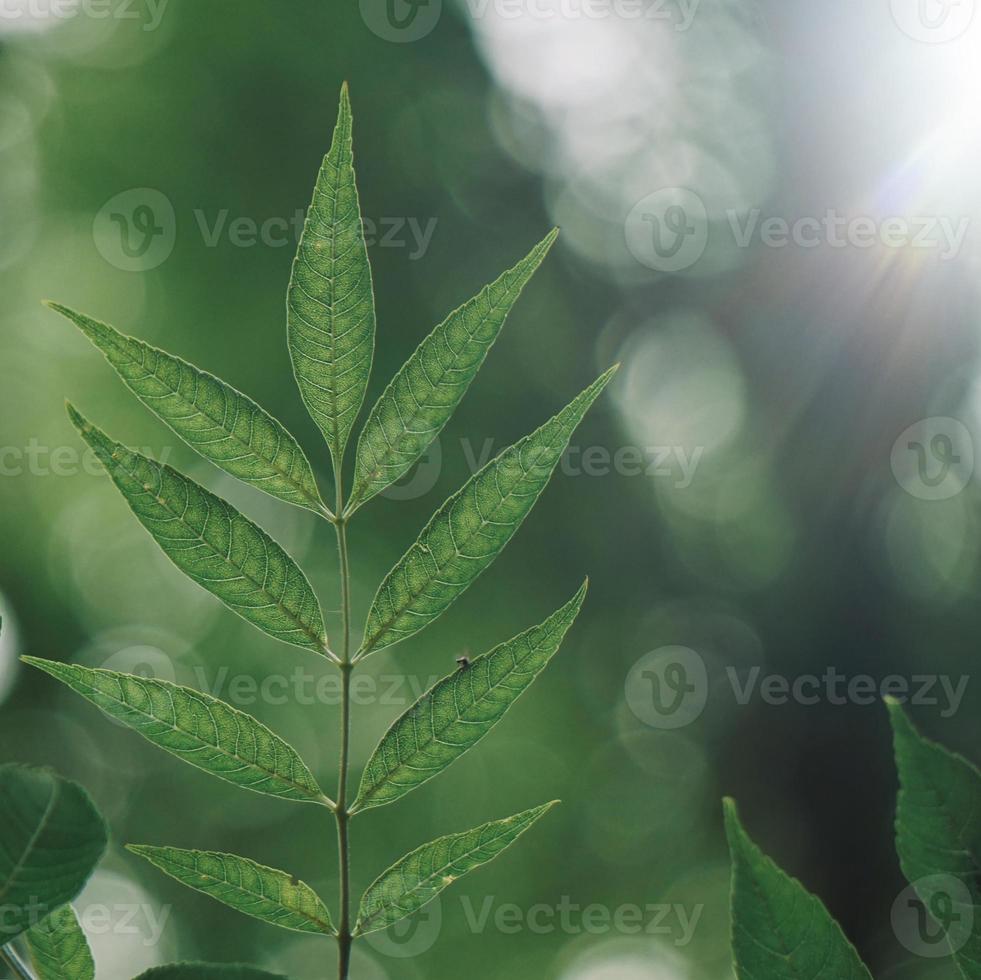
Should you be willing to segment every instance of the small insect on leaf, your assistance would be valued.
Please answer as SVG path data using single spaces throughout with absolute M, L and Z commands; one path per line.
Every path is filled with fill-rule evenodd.
M 367 762 L 354 811 L 390 803 L 442 772 L 474 746 L 502 719 L 509 709 L 532 684 L 558 650 L 584 602 L 587 586 L 585 582 L 575 596 L 543 623 L 524 632 L 471 662 L 466 656 L 459 659 L 459 669 L 439 682 L 393 724 Z

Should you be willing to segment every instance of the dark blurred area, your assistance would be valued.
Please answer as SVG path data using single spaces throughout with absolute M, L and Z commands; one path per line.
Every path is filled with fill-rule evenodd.
M 360 4 L 149 0 L 0 0 L 0 612 L 0 758 L 50 765 L 85 784 L 112 821 L 113 849 L 80 901 L 97 961 L 106 980 L 179 958 L 250 962 L 304 980 L 333 976 L 334 945 L 253 922 L 161 876 L 122 849 L 127 841 L 233 851 L 300 875 L 336 905 L 335 838 L 326 815 L 238 791 L 179 764 L 17 660 L 21 653 L 145 673 L 210 691 L 260 718 L 296 746 L 326 787 L 336 780 L 338 710 L 327 664 L 255 632 L 169 565 L 89 459 L 62 410 L 66 396 L 111 435 L 187 471 L 266 527 L 308 571 L 336 633 L 338 574 L 331 528 L 212 469 L 143 409 L 86 341 L 40 303 L 55 298 L 182 356 L 248 392 L 302 440 L 329 493 L 329 456 L 295 389 L 285 340 L 285 294 L 299 224 L 330 136 L 341 81 L 352 85 L 357 172 L 370 245 L 379 322 L 370 403 L 429 329 L 558 225 L 561 239 L 522 297 L 467 398 L 417 472 L 360 512 L 351 532 L 357 625 L 379 582 L 435 509 L 482 461 L 547 419 L 611 362 L 623 364 L 528 523 L 485 577 L 433 628 L 370 661 L 355 718 L 357 767 L 392 720 L 463 654 L 478 654 L 544 618 L 591 576 L 588 603 L 554 664 L 489 739 L 437 781 L 354 822 L 354 884 L 360 891 L 401 854 L 431 839 L 559 797 L 564 804 L 502 859 L 457 884 L 414 925 L 359 943 L 357 980 L 528 977 L 574 980 L 729 980 L 728 868 L 719 799 L 732 794 L 760 845 L 826 902 L 879 978 L 943 980 L 954 967 L 927 957 L 891 914 L 904 888 L 891 835 L 896 786 L 882 684 L 904 684 L 925 732 L 978 761 L 981 697 L 976 680 L 981 491 L 973 470 L 981 424 L 977 97 L 981 92 L 981 25 L 960 7 L 889 0 L 816 4 L 719 0 L 361 0 Z

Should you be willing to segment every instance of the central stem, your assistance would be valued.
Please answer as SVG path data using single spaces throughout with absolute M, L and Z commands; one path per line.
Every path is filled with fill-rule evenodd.
M 336 530 L 339 556 L 342 599 L 342 641 L 340 670 L 342 675 L 342 703 L 341 744 L 337 798 L 335 811 L 337 826 L 340 882 L 340 919 L 338 929 L 339 957 L 339 980 L 347 980 L 349 975 L 352 939 L 350 880 L 350 853 L 349 830 L 350 814 L 348 810 L 347 791 L 350 746 L 351 680 L 353 672 L 350 644 L 350 578 L 346 520 L 343 516 L 343 493 L 338 477 Z

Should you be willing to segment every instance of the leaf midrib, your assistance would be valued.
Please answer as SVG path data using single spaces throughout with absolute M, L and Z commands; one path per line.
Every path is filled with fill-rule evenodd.
M 449 373 L 459 369 L 456 365 L 462 357 L 463 349 L 456 351 L 447 344 L 453 355 L 452 364 L 445 366 L 441 363 L 436 382 L 430 381 L 428 371 L 424 371 L 428 383 L 433 389 L 442 384 Z M 361 503 L 365 493 L 377 483 L 382 482 L 382 478 L 376 479 L 370 474 L 356 483 L 351 499 L 351 508 L 356 503 Z M 474 343 L 474 337 L 480 328 L 487 323 L 493 314 L 507 304 L 506 298 L 501 302 L 491 304 L 473 331 L 468 331 L 467 343 Z M 402 417 L 402 411 L 399 407 L 399 415 L 405 432 L 409 431 L 412 426 L 424 420 L 425 414 L 424 407 L 415 399 L 419 408 L 408 416 L 408 421 Z M 393 403 L 398 401 L 394 398 L 395 387 L 403 371 L 400 371 L 388 385 L 379 401 L 378 406 L 391 394 Z M 387 451 L 382 458 L 390 458 L 395 455 L 395 448 L 387 438 L 382 424 L 378 422 L 378 429 L 386 438 Z M 445 327 L 449 320 L 466 307 L 465 303 L 449 314 L 440 326 Z M 365 433 L 374 419 L 375 413 L 373 409 L 366 424 Z M 413 356 L 420 351 L 431 337 L 427 337 L 420 344 Z M 491 286 L 487 286 L 477 295 L 489 294 Z M 513 287 L 509 285 L 505 287 L 505 296 L 510 296 L 509 292 Z M 387 468 L 393 464 L 380 464 L 376 462 L 375 466 Z M 484 353 L 484 357 L 490 352 L 489 344 Z M 430 406 L 430 411 L 434 407 L 442 408 L 444 406 Z M 440 428 L 448 422 L 448 416 Z M 449 331 L 444 329 L 444 336 Z
M 310 495 L 306 488 L 296 481 L 292 474 L 276 464 L 275 460 L 259 454 L 253 446 L 242 439 L 232 430 L 228 429 L 215 416 L 169 384 L 155 370 L 151 370 L 140 379 L 154 378 L 170 390 L 171 394 L 180 399 L 183 404 L 206 418 L 221 430 L 227 433 L 234 442 L 256 458 L 263 461 L 321 513 L 323 509 L 323 503 Z M 135 338 L 126 337 L 141 348 L 159 355 L 164 359 L 171 359 L 178 364 L 215 382 L 223 388 L 231 388 L 210 372 L 198 368 L 181 358 L 163 351 Z M 115 336 L 110 336 L 109 341 L 118 352 L 127 356 L 130 362 L 147 371 L 146 359 L 135 360 L 119 343 Z M 233 389 L 235 395 L 243 399 L 250 410 L 257 410 L 264 413 L 260 406 L 243 393 Z M 187 440 L 165 416 L 161 415 L 166 424 L 183 439 Z M 281 435 L 277 432 L 277 437 L 281 446 Z M 250 428 L 254 429 L 254 425 L 250 424 Z
M 410 896 L 434 879 L 442 876 L 451 867 L 456 863 L 472 855 L 489 844 L 493 844 L 506 836 L 510 828 L 502 828 L 500 833 L 488 840 L 483 841 L 427 874 L 425 878 L 419 880 L 410 888 L 402 892 L 400 896 Z M 379 915 L 393 908 L 399 908 L 394 900 L 385 901 L 365 919 L 358 923 L 355 931 L 359 934 L 363 933 L 364 927 L 377 919 Z M 534 820 L 529 820 L 522 821 L 526 826 Z M 410 854 L 402 861 L 407 861 L 414 855 Z
M 255 892 L 234 883 L 225 878 L 219 878 L 199 869 L 195 859 L 195 867 L 191 870 L 159 854 L 154 854 L 157 859 L 178 869 L 185 874 L 189 872 L 218 885 L 225 885 L 241 895 L 257 898 L 263 902 L 296 914 L 318 927 L 319 931 L 332 934 L 333 930 L 329 923 L 301 909 L 286 905 L 281 901 L 272 899 L 262 893 Z
M 474 708 L 490 700 L 491 695 L 501 688 L 509 676 L 532 657 L 562 627 L 556 626 L 527 652 L 520 660 L 515 660 L 514 667 L 498 681 L 489 684 L 485 692 L 471 702 L 470 708 Z M 417 749 L 404 758 L 400 756 L 398 765 L 386 771 L 384 777 L 371 785 L 367 793 L 362 797 L 365 801 L 373 799 L 378 789 L 395 774 L 413 768 L 406 762 L 424 753 L 424 749 Z M 435 736 L 442 734 L 458 722 L 467 720 L 466 712 L 458 713 L 456 717 L 437 730 L 433 726 L 427 734 L 431 735 L 426 744 L 427 747 L 437 740 Z M 503 711 L 490 721 L 491 726 L 511 707 L 524 691 L 521 691 L 516 698 L 504 707 Z M 479 660 L 470 665 L 468 672 L 479 666 Z M 486 655 L 486 659 L 493 658 L 498 651 L 493 651 Z M 467 751 L 472 745 L 462 750 Z M 435 699 L 430 698 L 431 705 Z
M 56 779 L 52 784 L 52 791 L 49 796 L 48 802 L 38 824 L 0 891 L 0 900 L 4 899 L 12 889 L 29 856 L 46 828 L 61 790 Z
M 962 834 L 955 824 L 951 806 L 947 803 L 949 798 L 946 790 L 933 780 L 933 773 L 930 766 L 924 766 L 922 770 L 925 780 L 939 800 L 937 808 L 942 815 L 949 828 L 952 839 L 962 843 Z M 977 871 L 981 870 L 981 859 L 970 847 L 962 845 L 962 851 L 971 861 Z M 904 792 L 909 793 L 908 787 L 903 786 Z M 976 771 L 971 775 L 977 775 Z
M 164 497 L 154 495 L 154 500 L 167 511 L 202 544 L 206 545 L 212 554 L 235 569 L 262 594 L 270 598 L 271 602 L 288 620 L 296 625 L 302 633 L 315 643 L 317 649 L 321 651 L 325 649 L 324 637 L 318 634 L 302 621 L 267 589 L 265 585 L 249 574 L 243 566 L 236 565 L 229 557 L 223 555 L 198 531 L 186 522 L 183 513 L 178 513 Z M 144 486 L 138 475 L 127 468 L 120 459 L 110 453 L 110 458 L 129 478 Z M 257 531 L 260 530 L 243 515 L 233 510 L 231 515 L 241 518 Z M 226 508 L 231 506 L 219 498 L 214 497 Z M 189 479 L 178 475 L 182 481 Z M 209 491 L 204 491 L 207 495 L 212 496 Z M 260 531 L 260 535 L 266 536 Z
M 202 739 L 193 732 L 182 728 L 132 705 L 127 702 L 88 683 L 83 678 L 74 678 L 77 683 L 91 692 L 107 699 L 126 709 L 152 721 L 169 726 L 171 732 L 182 734 L 197 741 L 202 745 L 214 750 L 227 759 L 245 763 L 248 766 L 270 777 L 275 781 L 301 792 L 311 802 L 326 803 L 326 797 L 311 795 L 311 789 L 256 762 L 252 762 L 246 758 L 229 752 L 219 744 L 213 744 Z M 206 702 L 195 697 L 194 692 L 182 691 L 186 696 L 198 702 L 208 713 L 214 723 L 210 707 Z M 129 679 L 142 686 L 142 679 L 134 675 L 126 675 Z M 178 709 L 174 704 L 175 717 Z M 148 693 L 147 700 L 152 703 Z
M 423 531 L 417 544 L 426 536 L 438 518 L 445 513 L 448 521 L 453 506 L 474 483 L 479 477 L 504 461 L 508 453 L 515 452 L 519 459 L 523 442 L 526 446 L 533 435 L 506 450 L 446 501 Z M 435 577 L 427 572 L 426 580 L 420 588 L 408 590 L 408 598 L 399 611 L 390 617 L 376 634 L 371 643 L 363 648 L 362 655 L 366 655 L 378 647 L 379 640 L 389 633 L 396 622 L 413 602 L 420 597 Z M 468 533 L 461 541 L 469 544 L 490 522 L 485 515 L 481 513 L 481 521 L 478 529 Z M 513 486 L 500 501 L 494 504 L 489 513 L 493 517 L 514 495 L 515 491 Z M 534 463 L 524 470 L 520 481 L 516 482 L 515 486 L 525 479 L 541 458 L 556 447 L 544 446 Z M 453 539 L 457 553 L 456 558 L 463 558 L 455 535 Z M 472 558 L 467 560 L 480 561 L 484 559 Z M 401 560 L 396 569 L 402 565 Z M 411 550 L 405 557 L 409 557 Z

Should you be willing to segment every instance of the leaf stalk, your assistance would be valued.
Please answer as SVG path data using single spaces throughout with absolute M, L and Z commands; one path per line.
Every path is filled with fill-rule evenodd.
M 349 811 L 347 805 L 347 788 L 350 758 L 351 711 L 351 683 L 354 665 L 351 659 L 351 584 L 346 517 L 340 516 L 332 520 L 336 531 L 340 568 L 342 610 L 342 648 L 338 665 L 342 676 L 342 696 L 341 743 L 337 799 L 334 811 L 337 827 L 340 892 L 340 911 L 338 929 L 339 962 L 338 967 L 339 980 L 347 980 L 349 975 L 351 952 L 353 940 L 351 914 Z M 341 516 L 344 512 L 343 489 L 341 477 L 338 471 L 336 512 Z

